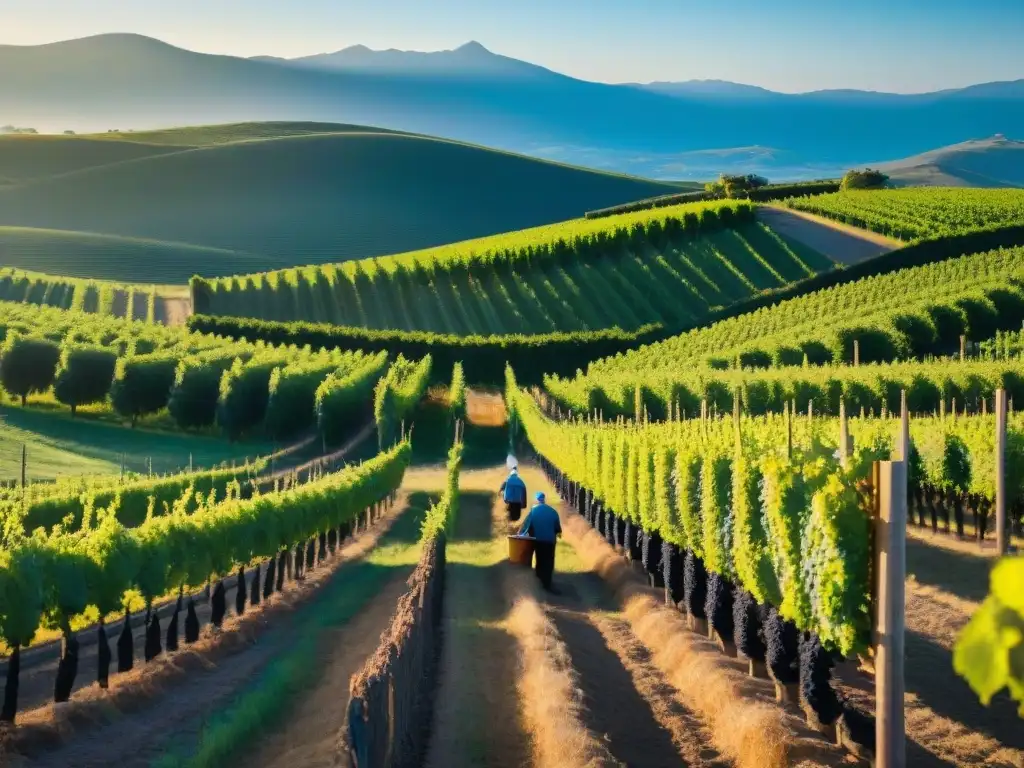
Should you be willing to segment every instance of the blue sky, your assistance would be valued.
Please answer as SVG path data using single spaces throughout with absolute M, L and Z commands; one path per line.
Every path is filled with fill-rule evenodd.
M 333 50 L 360 42 L 373 48 L 432 50 L 450 48 L 474 38 L 496 52 L 528 60 L 583 79 L 611 82 L 718 78 L 792 92 L 829 88 L 857 88 L 903 92 L 928 91 L 986 81 L 1024 79 L 1024 0 L 673 0 L 324 0 L 0 0 L 0 44 L 35 44 L 114 31 L 143 33 L 192 50 L 247 56 L 259 54 L 295 56 Z

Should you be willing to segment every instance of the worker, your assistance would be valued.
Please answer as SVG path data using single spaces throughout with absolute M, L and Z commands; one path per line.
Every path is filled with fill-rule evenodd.
M 562 532 L 557 511 L 545 503 L 545 494 L 539 491 L 535 497 L 537 502 L 529 512 L 518 534 L 534 537 L 535 571 L 545 590 L 552 591 L 552 584 L 557 538 Z
M 519 477 L 517 467 L 513 466 L 508 477 L 502 484 L 500 488 L 505 503 L 509 521 L 519 521 L 521 513 L 527 502 L 527 489 L 523 480 Z

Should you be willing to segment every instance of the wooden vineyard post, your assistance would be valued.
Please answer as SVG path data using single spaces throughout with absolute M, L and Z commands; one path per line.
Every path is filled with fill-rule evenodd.
M 853 366 L 858 368 L 859 364 L 860 354 L 859 341 L 858 339 L 853 339 Z
M 1009 544 L 1008 537 L 1006 502 L 1006 477 L 1005 468 L 1007 417 L 1007 394 L 1005 389 L 996 389 L 995 398 L 996 430 L 995 443 L 995 466 L 996 470 L 995 487 L 995 506 L 997 551 L 1000 556 L 1007 554 Z
M 960 339 L 960 350 L 959 357 L 961 362 L 965 361 L 966 353 L 966 336 L 961 334 Z
M 849 431 L 844 399 L 840 399 L 839 430 L 840 428 L 839 441 L 839 456 L 840 466 L 844 469 L 848 469 L 849 457 Z
M 874 636 L 875 644 L 876 720 L 876 768 L 902 768 L 906 765 L 904 708 L 905 556 L 907 501 L 907 461 L 886 461 L 878 463 L 879 489 L 879 513 L 876 521 L 875 554 L 878 594 Z
M 26 487 L 27 469 L 27 445 L 23 443 L 21 455 L 21 487 L 23 491 Z

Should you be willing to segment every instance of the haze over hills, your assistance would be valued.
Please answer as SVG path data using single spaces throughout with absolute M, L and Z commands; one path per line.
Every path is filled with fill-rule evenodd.
M 213 276 L 409 251 L 579 217 L 587 210 L 677 191 L 674 185 L 580 169 L 451 141 L 345 125 L 303 124 L 260 124 L 189 128 L 105 137 L 8 137 L 0 140 L 0 175 L 21 179 L 0 189 L 0 253 L 4 265 L 85 277 L 183 283 L 194 273 Z M 133 263 L 126 268 L 123 258 L 99 260 L 95 254 L 106 246 L 121 255 L 136 249 Z M 48 146 L 59 149 L 48 154 L 37 149 Z
M 932 148 L 999 133 L 1024 134 L 1024 81 L 984 84 L 964 89 L 908 96 L 841 91 L 791 95 L 731 84 L 610 85 L 583 81 L 493 53 L 476 43 L 437 53 L 374 51 L 358 47 L 295 61 L 238 58 L 190 52 L 138 35 L 104 35 L 40 46 L 0 46 L 0 120 L 50 131 L 123 129 L 256 120 L 311 120 L 373 125 L 458 139 L 563 161 L 664 178 L 703 179 L 730 170 L 758 171 L 774 179 L 826 176 L 864 162 L 910 156 Z M 729 152 L 743 147 L 761 147 L 767 152 L 762 165 L 730 164 Z

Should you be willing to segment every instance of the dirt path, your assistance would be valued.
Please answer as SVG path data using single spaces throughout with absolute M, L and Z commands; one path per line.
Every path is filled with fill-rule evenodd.
M 503 513 L 491 514 L 500 504 L 494 492 L 506 473 L 501 468 L 464 473 L 462 507 L 454 546 L 450 544 L 445 649 L 428 766 L 520 766 L 533 764 L 530 734 L 524 732 L 522 706 L 512 694 L 519 671 L 515 638 L 500 625 L 511 606 L 502 599 L 502 571 L 508 574 Z M 724 765 L 710 745 L 701 721 L 683 704 L 678 691 L 669 683 L 614 606 L 602 580 L 579 562 L 571 546 L 562 543 L 556 558 L 556 584 L 561 594 L 546 597 L 542 604 L 567 649 L 585 701 L 584 726 L 603 737 L 615 759 L 631 766 Z M 531 494 L 540 489 L 558 503 L 550 485 L 538 470 L 525 467 L 520 469 Z
M 799 211 L 773 206 L 759 206 L 757 210 L 758 218 L 782 236 L 799 242 L 838 263 L 850 265 L 887 253 L 904 245 L 899 242 L 869 231 L 856 228 L 822 217 Z
M 297 707 L 290 709 L 285 727 L 269 736 L 254 753 L 238 760 L 237 765 L 253 768 L 330 768 L 335 765 L 338 749 L 338 735 L 347 715 L 349 681 L 375 650 L 390 622 L 398 600 L 408 588 L 407 580 L 412 570 L 412 565 L 399 569 L 356 617 L 342 627 L 328 629 L 321 640 L 316 658 L 309 661 L 320 669 L 315 688 L 305 691 Z
M 570 545 L 563 544 L 558 551 L 560 594 L 550 599 L 552 614 L 559 633 L 567 645 L 575 668 L 580 675 L 592 729 L 607 736 L 612 754 L 626 764 L 650 767 L 727 765 L 709 745 L 710 738 L 701 722 L 678 698 L 678 692 L 652 662 L 650 653 L 636 638 L 625 619 L 612 606 L 603 583 L 597 575 L 583 569 Z
M 170 326 L 177 326 L 184 325 L 191 314 L 191 303 L 187 297 L 172 297 L 157 295 L 154 308 L 155 322 Z
M 425 765 L 434 768 L 468 768 L 475 766 L 514 768 L 531 765 L 531 741 L 523 726 L 515 689 L 518 664 L 515 639 L 503 625 L 510 607 L 503 596 L 503 543 L 498 538 L 503 533 L 492 529 L 493 490 L 489 492 L 486 473 L 464 472 L 461 482 L 462 494 L 455 531 L 447 550 L 446 593 L 443 623 L 444 641 L 431 735 Z
M 269 664 L 295 644 L 305 617 L 316 616 L 325 611 L 324 599 L 358 601 L 352 620 L 356 619 L 364 602 L 372 606 L 375 590 L 367 590 L 370 579 L 356 580 L 357 571 L 381 541 L 417 541 L 420 521 L 409 513 L 408 499 L 404 494 L 392 511 L 373 528 L 351 539 L 335 556 L 308 573 L 305 580 L 290 583 L 258 609 L 249 609 L 242 618 L 232 617 L 225 622 L 225 631 L 218 637 L 205 632 L 199 643 L 181 652 L 161 658 L 130 673 L 113 677 L 109 694 L 93 686 L 75 695 L 69 705 L 48 705 L 19 718 L 19 746 L 24 757 L 12 757 L 11 765 L 38 768 L 88 768 L 118 764 L 119 768 L 143 768 L 173 745 L 175 749 L 198 743 L 212 714 L 221 716 L 246 686 L 258 682 Z M 390 588 L 398 572 L 375 564 L 371 579 Z M 73 721 L 78 727 L 66 731 L 64 725 Z M 52 734 L 55 724 L 62 737 Z M 375 620 L 367 617 L 367 627 Z

